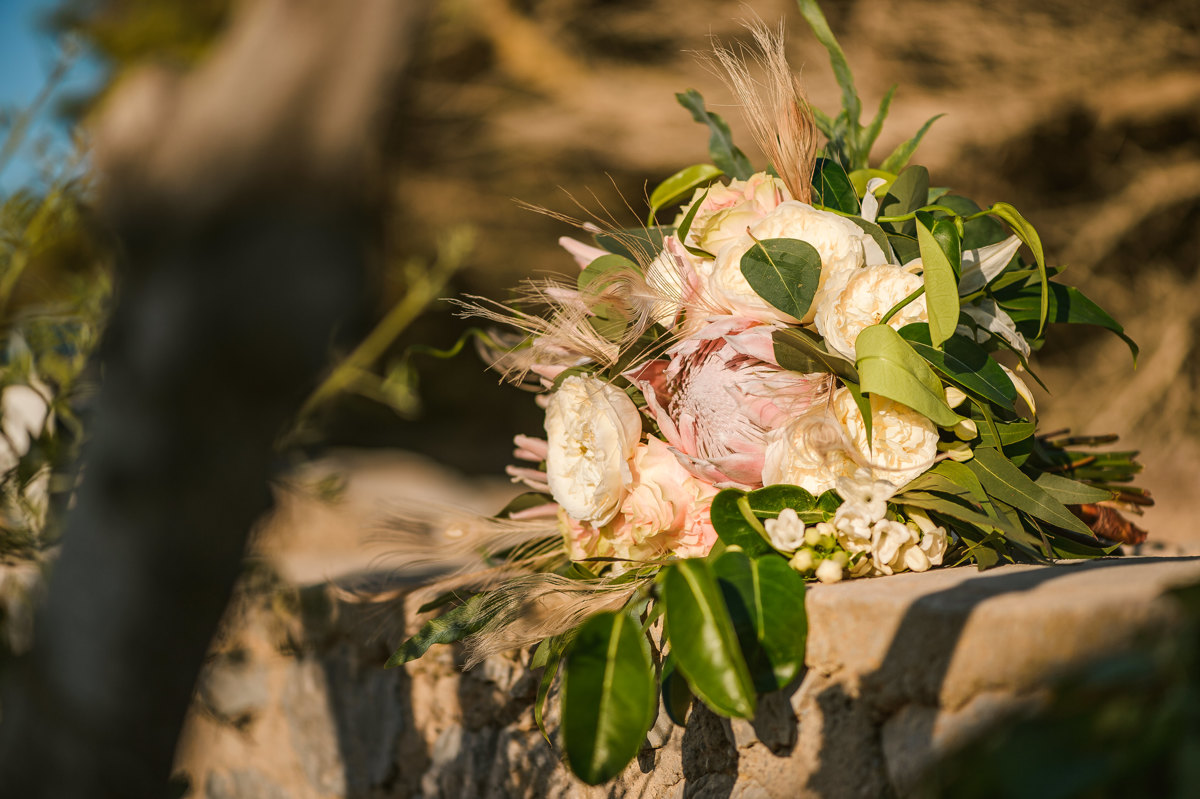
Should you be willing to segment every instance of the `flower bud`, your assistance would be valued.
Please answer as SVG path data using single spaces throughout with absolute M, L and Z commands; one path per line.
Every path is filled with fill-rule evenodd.
M 841 581 L 843 577 L 843 567 L 830 558 L 821 562 L 818 566 L 816 572 L 816 576 L 818 580 L 824 583 L 835 583 Z
M 803 573 L 811 572 L 814 567 L 814 559 L 812 550 L 806 548 L 802 548 L 795 554 L 789 562 L 790 566 L 797 571 Z

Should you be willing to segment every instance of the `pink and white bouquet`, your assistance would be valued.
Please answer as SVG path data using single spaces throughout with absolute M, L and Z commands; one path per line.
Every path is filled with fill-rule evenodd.
M 561 240 L 581 268 L 576 281 L 530 283 L 518 303 L 463 302 L 469 312 L 518 330 L 488 335 L 491 363 L 515 383 L 537 389 L 546 414 L 544 436 L 518 435 L 513 477 L 531 489 L 492 523 L 458 539 L 484 555 L 483 569 L 442 582 L 424 611 L 445 610 L 396 651 L 393 665 L 418 657 L 433 643 L 473 639 L 478 657 L 503 647 L 537 644 L 532 665 L 545 668 L 536 719 L 563 663 L 561 730 L 567 764 L 587 782 L 605 781 L 630 762 L 662 704 L 680 722 L 693 695 L 724 716 L 752 716 L 757 693 L 782 687 L 802 671 L 806 625 L 803 602 L 806 580 L 829 582 L 963 563 L 1034 562 L 1103 555 L 1144 534 L 1117 513 L 1149 502 L 1144 492 L 1125 485 L 1138 470 L 1131 453 L 1078 450 L 1110 439 L 1038 436 L 1029 360 L 1054 322 L 1099 325 L 1128 340 L 1120 326 L 1076 289 L 1056 281 L 1035 229 L 1008 203 L 981 208 L 965 197 L 932 186 L 927 170 L 907 163 L 933 119 L 875 168 L 867 162 L 893 93 L 867 126 L 845 59 L 815 2 L 800 0 L 801 10 L 833 60 L 845 100 L 833 118 L 810 107 L 783 55 L 782 37 L 760 27 L 750 56 L 718 48 L 716 56 L 770 165 L 758 170 L 732 142 L 728 125 L 693 90 L 676 97 L 709 130 L 711 163 L 685 167 L 653 189 L 645 224 L 620 230 L 584 225 L 595 241 Z

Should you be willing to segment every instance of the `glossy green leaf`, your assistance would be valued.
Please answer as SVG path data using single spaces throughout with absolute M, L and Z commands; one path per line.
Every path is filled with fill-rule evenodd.
M 792 328 L 776 329 L 772 335 L 775 356 L 778 364 L 785 369 L 802 373 L 826 372 L 854 382 L 859 382 L 859 376 L 854 363 L 837 354 L 829 353 L 819 339 L 803 330 Z
M 841 165 L 829 158 L 818 158 L 812 175 L 813 197 L 814 203 L 852 215 L 857 215 L 860 210 L 860 202 L 848 175 Z
M 773 550 L 765 537 L 765 531 L 749 504 L 745 493 L 737 489 L 724 489 L 714 497 L 710 510 L 710 517 L 715 531 L 720 539 L 728 546 L 738 546 L 752 555 L 764 554 Z
M 816 506 L 816 498 L 804 488 L 798 486 L 783 484 L 776 484 L 752 491 L 747 494 L 747 500 L 751 509 L 756 516 L 773 517 L 783 510 L 789 508 L 799 512 L 811 510 Z
M 1007 237 L 1005 229 L 997 220 L 987 216 L 980 216 L 965 222 L 961 245 L 964 251 L 979 248 L 1000 242 Z M 962 217 L 968 217 L 981 211 L 980 207 L 968 198 L 953 194 L 946 194 L 938 199 L 938 204 L 948 207 Z
M 912 261 L 920 257 L 919 245 L 915 237 L 892 233 L 887 233 L 888 240 L 901 265 L 907 264 Z
M 999 422 L 993 420 L 978 425 L 979 431 L 979 441 L 977 447 L 1006 449 L 1013 445 L 1031 438 L 1036 431 L 1036 422 L 1021 420 L 1009 422 Z M 997 444 L 997 434 L 999 438 L 999 444 Z
M 697 164 L 685 168 L 670 176 L 657 186 L 651 194 L 649 203 L 650 207 L 647 224 L 652 225 L 659 210 L 685 197 L 699 187 L 707 184 L 723 174 L 722 170 L 712 164 Z
M 1139 350 L 1136 344 L 1125 332 L 1124 328 L 1110 315 L 1076 288 L 1056 283 L 1049 283 L 1048 320 L 1055 323 L 1086 324 L 1098 326 L 1115 333 L 1127 344 L 1136 362 Z M 1009 314 L 1013 321 L 1019 323 L 1038 320 L 1040 297 L 1027 287 L 1014 291 L 1010 290 L 999 297 L 998 302 Z
M 880 178 L 885 181 L 883 185 L 875 190 L 876 196 L 885 196 L 891 185 L 895 180 L 897 175 L 882 170 L 865 168 L 855 170 L 849 173 L 849 177 L 857 195 L 864 198 L 867 191 L 866 187 L 869 181 L 874 178 Z
M 740 263 L 741 273 L 757 294 L 769 304 L 798 320 L 802 319 L 807 313 L 818 286 L 821 272 L 821 257 L 810 243 L 794 239 L 779 238 L 756 241 L 742 257 Z
M 1001 501 L 1042 520 L 1071 531 L 1091 536 L 1091 530 L 1044 489 L 1038 485 L 995 448 L 980 447 L 975 450 L 975 457 L 965 464 L 974 472 L 990 495 Z
M 687 559 L 668 564 L 661 572 L 663 600 L 666 604 L 667 632 L 679 671 L 686 677 L 693 692 L 714 712 L 728 717 L 753 718 L 756 706 L 754 684 L 742 653 L 721 591 L 709 565 L 701 559 Z
M 624 256 L 613 254 L 609 254 L 598 257 L 581 270 L 577 280 L 577 286 L 582 292 L 592 286 L 593 291 L 618 275 L 632 272 L 640 273 L 640 268 L 635 262 Z
M 865 394 L 889 398 L 923 414 L 939 426 L 951 427 L 961 421 L 961 417 L 946 405 L 944 390 L 941 383 L 928 364 L 897 332 L 887 325 L 873 325 L 864 329 L 856 339 L 857 365 L 861 378 L 860 387 Z
M 1048 316 L 1048 305 L 1050 292 L 1043 248 L 1039 236 L 1036 231 L 1012 205 L 998 201 L 989 209 L 989 213 L 1001 219 L 1009 225 L 1013 232 L 1033 252 L 1038 269 L 1041 290 L 1037 334 L 1040 338 Z
M 754 173 L 753 166 L 743 152 L 733 144 L 731 131 L 728 125 L 720 115 L 707 110 L 702 95 L 694 89 L 690 89 L 685 92 L 676 94 L 677 101 L 692 114 L 694 120 L 707 126 L 710 132 L 709 153 L 713 163 L 726 174 L 734 178 L 746 180 Z
M 880 166 L 883 171 L 896 172 L 904 169 L 912 155 L 934 122 L 946 114 L 937 114 L 926 121 L 914 136 L 898 145 L 894 151 L 888 156 Z
M 673 652 L 668 652 L 662 663 L 661 678 L 661 689 L 663 705 L 669 719 L 677 726 L 685 726 L 688 713 L 692 704 L 693 696 L 686 680 L 677 668 Z
M 1114 492 L 1054 474 L 1050 473 L 1043 473 L 1036 478 L 1035 483 L 1055 499 L 1065 505 L 1073 505 L 1094 503 L 1112 500 L 1115 496 Z
M 491 616 L 484 610 L 485 594 L 476 594 L 465 602 L 442 615 L 425 623 L 417 633 L 408 639 L 393 653 L 385 664 L 385 668 L 393 668 L 422 657 L 432 645 L 451 643 L 458 641 L 479 631 Z
M 900 329 L 899 334 L 919 355 L 927 360 L 935 370 L 963 389 L 1007 409 L 1011 409 L 1017 398 L 1017 392 L 1011 380 L 1000 365 L 978 344 L 960 335 L 952 335 L 939 350 L 932 347 L 929 328 L 925 323 L 912 323 Z
M 562 737 L 567 762 L 573 773 L 587 784 L 597 785 L 619 774 L 637 754 L 655 718 L 658 700 L 653 665 L 648 644 L 635 619 L 623 612 L 607 612 L 591 617 L 579 630 L 566 655 L 562 689 Z
M 701 249 L 691 246 L 687 242 L 691 227 L 698 212 L 708 194 L 708 189 L 692 203 L 680 222 L 675 234 L 679 242 L 689 253 L 701 257 L 713 257 Z
M 928 171 L 922 166 L 911 166 L 901 171 L 880 204 L 880 217 L 903 216 L 927 205 L 930 184 Z M 912 219 L 897 223 L 887 223 L 886 229 L 908 236 L 915 237 L 917 224 Z
M 928 326 L 932 346 L 939 350 L 942 343 L 953 335 L 958 322 L 959 312 L 959 294 L 955 266 L 951 261 L 949 250 L 957 251 L 958 244 L 956 235 L 952 247 L 943 248 L 935 237 L 925 215 L 919 213 L 917 217 L 917 239 L 922 259 L 926 301 L 929 319 Z
M 530 669 L 543 668 L 543 673 L 540 679 L 533 710 L 535 723 L 547 743 L 551 743 L 544 721 L 544 712 L 545 704 L 559 668 L 565 649 L 574 638 L 573 634 L 562 634 L 546 639 L 540 643 L 530 663 Z
M 807 619 L 804 603 L 805 580 L 782 559 L 774 554 L 752 559 L 742 552 L 729 551 L 715 561 L 712 567 L 731 617 L 739 645 L 748 665 L 756 689 L 761 693 L 782 689 L 800 673 L 803 667 L 807 634 Z

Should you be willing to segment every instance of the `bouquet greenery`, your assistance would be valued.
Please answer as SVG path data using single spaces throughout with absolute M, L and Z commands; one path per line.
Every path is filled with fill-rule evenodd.
M 1091 452 L 1085 448 L 1111 439 L 1038 435 L 1029 361 L 1054 323 L 1098 325 L 1129 341 L 1120 325 L 1076 289 L 1056 281 L 1035 229 L 1008 203 L 984 207 L 931 183 L 927 169 L 907 163 L 933 119 L 874 169 L 867 163 L 895 88 L 868 125 L 843 54 L 814 0 L 800 0 L 801 11 L 830 55 L 843 93 L 843 110 L 834 118 L 810 108 L 783 54 L 782 35 L 758 25 L 750 51 L 716 50 L 716 58 L 771 166 L 759 172 L 732 142 L 728 125 L 692 90 L 677 99 L 709 131 L 711 163 L 683 168 L 652 190 L 645 225 L 621 229 L 584 225 L 596 242 L 561 241 L 582 268 L 575 283 L 531 282 L 517 302 L 463 301 L 466 311 L 517 330 L 480 334 L 493 365 L 515 382 L 541 392 L 547 438 L 518 436 L 516 456 L 531 463 L 509 473 L 532 488 L 493 520 L 464 520 L 427 531 L 441 561 L 462 557 L 463 570 L 428 587 L 424 626 L 393 655 L 390 666 L 420 657 L 432 644 L 466 640 L 474 661 L 502 649 L 537 644 L 530 665 L 544 670 L 534 712 L 538 723 L 561 666 L 561 744 L 571 771 L 592 785 L 614 777 L 636 755 L 661 705 L 680 724 L 694 696 L 722 716 L 753 717 L 757 694 L 782 688 L 800 675 L 805 660 L 805 585 L 969 562 L 979 565 L 1101 556 L 1144 534 L 1116 512 L 1149 502 L 1144 493 L 1125 484 L 1139 471 L 1131 452 Z M 671 222 L 658 219 L 681 203 Z

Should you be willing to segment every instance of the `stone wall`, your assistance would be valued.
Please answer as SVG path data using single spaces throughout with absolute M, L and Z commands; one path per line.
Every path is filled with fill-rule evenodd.
M 807 674 L 786 690 L 763 698 L 755 721 L 728 721 L 695 707 L 685 728 L 672 727 L 663 713 L 636 761 L 611 785 L 590 789 L 571 778 L 531 720 L 537 677 L 525 668 L 525 653 L 490 659 L 471 672 L 460 673 L 458 650 L 442 646 L 404 669 L 385 671 L 381 667 L 399 636 L 393 607 L 355 603 L 346 592 L 328 585 L 300 587 L 267 580 L 245 590 L 204 672 L 176 766 L 192 785 L 187 796 L 212 799 L 440 797 L 882 797 L 905 794 L 937 759 L 998 719 L 1038 704 L 1050 680 L 1066 668 L 1169 628 L 1179 611 L 1164 590 L 1200 578 L 1200 558 L 1126 558 L 1048 567 L 1007 566 L 982 573 L 963 568 L 814 587 L 809 593 L 810 636 Z M 548 722 L 552 737 L 558 724 L 552 697 Z

